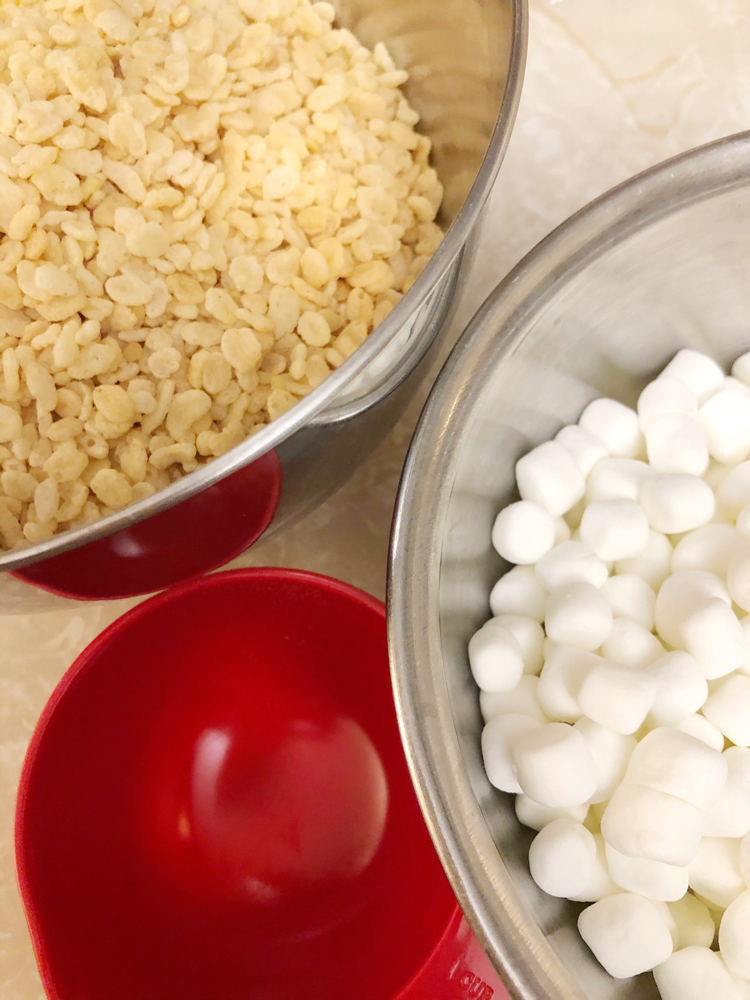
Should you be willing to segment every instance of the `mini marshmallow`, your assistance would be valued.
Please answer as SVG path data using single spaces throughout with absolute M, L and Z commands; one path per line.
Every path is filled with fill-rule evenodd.
M 740 389 L 731 385 L 721 389 L 708 399 L 699 409 L 699 419 L 710 454 L 716 460 L 725 464 L 736 464 L 744 461 L 750 453 L 750 397 Z
M 554 541 L 554 547 L 571 539 L 571 530 L 564 517 L 559 517 L 554 519 L 555 532 Z
M 692 945 L 675 952 L 664 962 L 653 970 L 655 980 L 661 996 L 662 1000 L 746 1000 L 748 995 L 729 970 L 722 957 L 707 946 L 698 946 Z
M 515 470 L 518 489 L 522 499 L 532 501 L 542 506 L 555 517 L 563 515 L 583 496 L 585 488 L 585 479 L 569 452 L 553 440 L 540 445 L 518 460 Z
M 710 747 L 720 752 L 724 749 L 725 740 L 722 734 L 702 715 L 698 713 L 689 717 L 676 725 L 675 728 L 690 735 L 703 742 Z
M 468 646 L 468 654 L 471 670 L 477 685 L 484 691 L 509 691 L 517 684 L 524 671 L 524 662 L 521 646 L 510 630 L 497 626 L 484 625 L 470 640 Z
M 744 506 L 750 503 L 750 462 L 746 461 L 729 470 L 719 485 L 715 487 L 717 510 L 727 516 L 731 520 L 735 520 Z
M 506 506 L 497 516 L 492 531 L 492 543 L 497 552 L 509 562 L 522 565 L 529 565 L 534 563 L 552 549 L 555 541 L 555 520 L 550 513 L 538 504 L 527 500 L 523 500 Z
M 702 402 L 724 382 L 724 372 L 716 362 L 705 354 L 689 349 L 681 349 L 663 370 L 657 381 L 668 378 L 678 380 L 687 386 L 698 401 Z
M 680 899 L 669 903 L 669 908 L 678 929 L 678 948 L 687 948 L 693 946 L 701 946 L 709 949 L 715 937 L 715 926 L 708 908 L 692 894 L 688 893 Z
M 615 979 L 624 979 L 649 971 L 665 962 L 673 950 L 672 938 L 667 924 L 652 902 L 640 895 L 625 892 L 606 897 L 583 910 L 578 919 L 578 927 L 583 939 L 605 970 Z
M 640 429 L 636 412 L 630 408 L 615 400 L 607 398 L 601 398 L 595 400 L 586 407 L 579 419 L 579 426 L 601 440 L 610 455 L 625 458 L 636 458 L 643 450 L 643 439 Z
M 727 586 L 730 594 L 735 603 L 745 611 L 750 611 L 750 545 L 744 544 L 739 548 L 731 562 L 727 574 Z
M 645 670 L 655 679 L 657 686 L 656 695 L 647 720 L 653 727 L 676 725 L 700 710 L 708 696 L 708 685 L 705 677 L 693 657 L 683 651 L 674 651 L 665 654 L 648 666 Z
M 681 473 L 656 473 L 642 483 L 640 494 L 640 502 L 651 527 L 666 534 L 675 534 L 693 530 L 709 522 L 714 515 L 715 505 L 714 495 L 710 487 L 698 476 Z
M 554 440 L 568 451 L 578 466 L 583 476 L 587 477 L 596 463 L 608 456 L 608 452 L 601 441 L 577 425 L 569 425 L 564 427 L 559 431 Z
M 738 838 L 745 837 L 750 831 L 750 749 L 742 747 L 730 747 L 723 752 L 723 756 L 728 766 L 728 775 L 726 783 L 720 795 L 707 812 L 704 821 L 704 836 Z M 745 874 L 746 880 L 750 878 L 750 869 Z
M 728 764 L 720 752 L 709 747 L 700 740 L 675 728 L 661 727 L 650 732 L 640 741 L 631 755 L 626 774 L 626 780 L 681 799 L 702 810 L 709 808 L 719 796 L 728 776 Z
M 485 723 L 499 714 L 517 714 L 526 715 L 541 722 L 549 721 L 539 705 L 537 698 L 538 677 L 531 675 L 524 675 L 513 690 L 501 692 L 480 692 L 480 706 Z
M 536 675 L 540 672 L 543 664 L 543 645 L 545 637 L 541 625 L 532 619 L 521 615 L 504 614 L 492 618 L 485 624 L 484 628 L 498 627 L 506 629 L 515 637 L 521 649 L 524 666 L 524 673 Z
M 645 386 L 638 400 L 637 409 L 640 427 L 644 431 L 655 421 L 665 416 L 677 414 L 697 418 L 698 409 L 696 397 L 684 383 L 672 378 L 662 376 Z
M 678 626 L 684 648 L 692 655 L 708 680 L 719 678 L 739 668 L 750 658 L 750 647 L 745 632 L 733 611 L 722 598 L 714 597 L 701 606 L 693 609 L 686 614 Z
M 746 541 L 750 540 L 750 503 L 745 505 L 737 516 L 736 525 L 736 531 L 739 536 Z
M 535 830 L 539 831 L 555 820 L 561 818 L 568 818 L 581 823 L 585 820 L 588 810 L 588 806 L 583 804 L 562 809 L 554 809 L 536 802 L 528 796 L 523 794 L 517 794 L 515 798 L 515 809 L 517 817 L 522 824 Z
M 596 790 L 598 779 L 596 765 L 583 736 L 569 725 L 558 723 L 550 723 L 520 735 L 512 741 L 511 754 L 515 774 L 522 791 L 540 804 L 556 808 L 563 808 L 587 802 Z
M 491 591 L 489 601 L 493 615 L 498 616 L 502 614 L 520 614 L 539 622 L 543 621 L 547 594 L 531 568 L 519 566 L 510 570 L 498 580 Z
M 607 580 L 608 572 L 606 564 L 585 544 L 579 541 L 564 541 L 539 560 L 535 567 L 537 578 L 545 589 L 550 592 L 558 587 L 573 583 L 581 582 L 588 583 L 598 588 Z
M 613 458 L 605 458 L 596 464 L 588 477 L 585 498 L 587 503 L 603 500 L 624 499 L 638 500 L 642 482 L 651 475 L 652 471 L 647 463 L 633 459 Z
M 672 414 L 656 418 L 645 431 L 645 437 L 648 460 L 653 471 L 663 473 L 685 473 L 700 476 L 706 471 L 709 463 L 709 455 L 705 437 L 700 423 L 693 417 L 681 414 Z
M 522 735 L 541 726 L 540 722 L 525 715 L 509 713 L 495 716 L 485 726 L 482 733 L 481 743 L 484 765 L 487 776 L 492 785 L 502 791 L 517 793 L 523 791 L 515 776 L 510 755 L 513 742 Z
M 693 860 L 688 867 L 690 889 L 721 908 L 726 909 L 746 888 L 740 868 L 740 841 L 732 838 L 717 838 L 704 836 Z
M 589 881 L 582 891 L 567 898 L 582 902 L 596 902 L 606 897 L 620 892 L 620 888 L 612 880 L 606 860 L 606 844 L 600 833 L 595 833 L 594 837 L 596 848 L 596 855 L 594 861 L 594 868 Z
M 640 670 L 662 657 L 666 651 L 657 637 L 629 618 L 614 618 L 611 634 L 602 645 L 601 652 L 605 659 L 631 668 Z
M 702 570 L 725 579 L 730 564 L 738 549 L 738 541 L 737 534 L 731 525 L 711 523 L 688 533 L 676 544 L 672 557 L 671 569 L 673 573 L 693 569 Z
M 743 674 L 736 674 L 726 680 L 710 694 L 702 710 L 705 716 L 731 743 L 744 748 L 750 747 L 750 677 Z
M 593 669 L 582 682 L 578 697 L 579 706 L 588 718 L 617 733 L 627 735 L 636 732 L 644 722 L 653 702 L 656 691 L 656 682 L 651 676 L 644 672 L 605 661 Z
M 552 641 L 560 644 L 573 646 L 589 651 L 596 649 L 605 641 L 612 628 L 612 608 L 599 589 L 588 583 L 571 583 L 554 589 L 548 597 L 545 613 L 545 628 L 548 636 Z
M 720 598 L 730 607 L 731 600 L 724 584 L 718 577 L 701 570 L 683 570 L 668 577 L 658 592 L 655 607 L 655 623 L 658 634 L 667 644 L 677 648 L 684 648 L 684 641 L 681 630 L 681 625 L 686 617 L 702 607 L 713 598 Z
M 750 881 L 750 835 L 746 835 L 739 841 L 738 861 L 741 875 L 746 887 Z
M 581 824 L 569 818 L 559 818 L 546 825 L 535 837 L 529 849 L 529 862 L 532 878 L 542 890 L 553 896 L 567 898 L 582 893 L 594 876 L 596 857 L 596 843 L 593 834 Z
M 639 894 L 649 899 L 669 902 L 681 899 L 688 892 L 688 867 L 678 867 L 647 859 L 628 857 L 619 853 L 610 845 L 606 845 L 606 858 L 610 874 L 614 882 L 625 891 Z
M 656 598 L 654 590 L 639 576 L 635 574 L 624 574 L 611 577 L 602 585 L 601 591 L 611 605 L 614 615 L 632 619 L 649 632 L 654 628 L 654 614 Z
M 607 843 L 626 856 L 646 858 L 679 867 L 688 866 L 696 853 L 702 832 L 702 813 L 698 808 L 685 800 L 635 783 L 627 779 L 614 792 L 602 816 L 601 831 Z
M 746 385 L 750 386 L 750 353 L 745 353 L 736 359 L 731 369 L 731 375 Z
M 672 546 L 668 538 L 662 533 L 649 529 L 647 547 L 637 557 L 617 560 L 614 565 L 614 571 L 618 574 L 634 574 L 642 577 L 656 593 L 671 572 L 671 562 L 673 554 Z
M 634 737 L 615 732 L 587 718 L 584 718 L 575 723 L 574 728 L 584 737 L 597 769 L 597 786 L 589 801 L 593 803 L 605 802 L 610 798 L 624 777 L 630 757 L 637 744 Z
M 578 703 L 578 695 L 584 679 L 590 671 L 603 662 L 602 658 L 574 647 L 549 644 L 537 691 L 537 696 L 541 707 L 548 717 L 560 722 L 574 723 L 582 717 L 583 713 Z
M 726 910 L 722 918 L 719 930 L 719 945 L 721 954 L 729 969 L 738 975 L 750 979 L 750 891 L 746 890 L 735 899 Z
M 581 540 L 585 543 L 603 560 L 610 561 L 636 557 L 644 551 L 649 541 L 649 525 L 647 515 L 643 508 L 633 500 L 624 499 L 592 502 L 584 510 L 579 530 Z

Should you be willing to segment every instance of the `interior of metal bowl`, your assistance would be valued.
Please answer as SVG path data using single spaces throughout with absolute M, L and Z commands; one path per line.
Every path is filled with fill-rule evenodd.
M 404 741 L 433 836 L 468 916 L 515 996 L 532 1000 L 654 1000 L 658 995 L 651 975 L 620 982 L 605 975 L 576 932 L 577 905 L 549 897 L 535 886 L 528 873 L 527 850 L 534 833 L 518 824 L 511 798 L 490 787 L 481 764 L 479 695 L 469 672 L 465 644 L 489 615 L 488 596 L 492 584 L 508 568 L 491 549 L 490 532 L 495 515 L 514 495 L 514 463 L 522 454 L 576 420 L 589 400 L 604 394 L 633 405 L 641 389 L 682 346 L 702 350 L 726 366 L 750 346 L 750 132 L 697 150 L 640 176 L 589 207 L 542 243 L 491 296 L 462 338 L 435 386 L 415 439 L 404 476 L 392 545 L 390 617 L 392 663 Z

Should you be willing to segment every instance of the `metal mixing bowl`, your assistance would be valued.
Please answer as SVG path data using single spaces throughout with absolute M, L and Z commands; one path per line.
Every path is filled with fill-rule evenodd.
M 526 854 L 533 834 L 517 822 L 511 797 L 492 790 L 484 774 L 480 751 L 481 716 L 466 654 L 467 640 L 489 616 L 488 593 L 507 565 L 491 550 L 490 533 L 495 514 L 514 496 L 514 465 L 519 456 L 577 418 L 589 400 L 604 394 L 634 405 L 641 388 L 685 345 L 709 353 L 725 366 L 750 348 L 750 132 L 694 150 L 634 178 L 577 214 L 538 246 L 493 292 L 463 335 L 435 385 L 414 440 L 403 477 L 392 542 L 390 590 L 390 636 L 393 673 L 403 735 L 413 775 L 436 845 L 466 914 L 514 996 L 530 1000 L 652 1000 L 658 995 L 650 974 L 623 982 L 608 978 L 575 931 L 578 905 L 544 895 L 530 880 Z
M 525 58 L 527 0 L 342 0 L 338 6 L 339 23 L 353 30 L 365 45 L 384 40 L 398 65 L 411 72 L 405 93 L 422 117 L 420 128 L 433 140 L 433 161 L 446 191 L 440 222 L 448 228 L 445 239 L 414 286 L 362 347 L 322 385 L 282 417 L 228 453 L 153 496 L 86 527 L 61 534 L 44 543 L 0 555 L 0 595 L 7 592 L 6 610 L 24 611 L 23 597 L 11 580 L 3 591 L 3 571 L 17 570 L 94 541 L 183 502 L 273 450 L 281 466 L 281 496 L 271 528 L 276 531 L 330 496 L 369 454 L 398 419 L 428 367 L 453 298 L 463 251 L 502 162 L 518 102 Z

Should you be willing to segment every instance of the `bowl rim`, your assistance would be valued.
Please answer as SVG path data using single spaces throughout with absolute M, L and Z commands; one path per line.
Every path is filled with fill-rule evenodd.
M 349 406 L 337 407 L 337 400 L 399 332 L 439 285 L 467 242 L 491 189 L 505 154 L 518 107 L 525 67 L 528 30 L 528 0 L 507 0 L 511 13 L 510 39 L 507 74 L 501 103 L 485 155 L 464 203 L 446 232 L 445 237 L 414 285 L 361 347 L 320 385 L 283 415 L 229 451 L 155 494 L 83 527 L 63 532 L 46 541 L 0 553 L 0 572 L 18 569 L 102 538 L 167 509 L 205 489 L 275 448 L 300 429 L 321 419 L 327 422 L 347 418 Z M 380 382 L 357 402 L 359 408 L 372 405 L 394 387 L 387 371 Z M 411 351 L 418 361 L 438 331 L 429 328 L 420 339 L 427 342 L 413 345 Z
M 402 738 L 419 801 L 443 865 L 469 921 L 512 995 L 522 1000 L 587 1000 L 524 905 L 493 841 L 466 771 L 450 700 L 441 645 L 439 604 L 442 544 L 451 494 L 463 445 L 478 412 L 483 391 L 499 364 L 518 348 L 531 321 L 562 286 L 608 249 L 680 208 L 750 184 L 750 130 L 697 147 L 638 174 L 594 200 L 555 229 L 512 269 L 479 308 L 448 358 L 430 394 L 409 449 L 397 497 L 391 540 L 387 599 L 392 680 Z

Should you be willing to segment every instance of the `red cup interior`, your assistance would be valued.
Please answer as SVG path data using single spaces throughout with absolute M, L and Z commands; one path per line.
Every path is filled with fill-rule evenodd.
M 17 872 L 45 988 L 52 1000 L 391 1000 L 412 978 L 456 917 L 456 904 L 422 819 L 404 759 L 390 690 L 384 610 L 379 602 L 334 580 L 292 570 L 256 569 L 220 574 L 182 586 L 145 602 L 116 622 L 84 651 L 55 691 L 34 734 L 22 775 L 16 823 Z M 453 998 L 452 988 L 420 999 Z
M 272 451 L 188 499 L 162 512 L 98 540 L 36 563 L 14 573 L 19 579 L 58 595 L 81 600 L 102 600 L 136 596 L 155 592 L 225 565 L 259 539 L 272 522 L 279 501 L 282 477 L 281 466 L 276 453 Z

